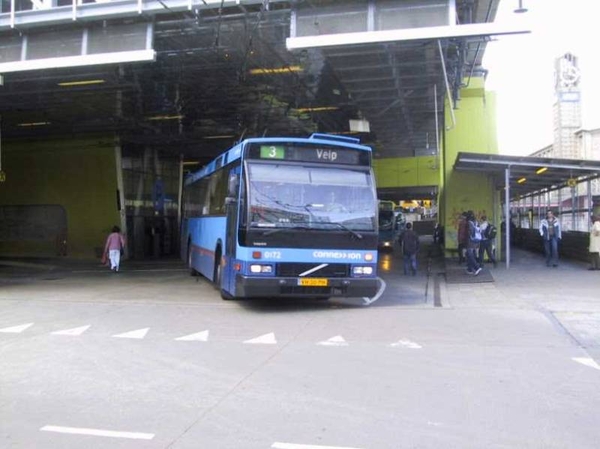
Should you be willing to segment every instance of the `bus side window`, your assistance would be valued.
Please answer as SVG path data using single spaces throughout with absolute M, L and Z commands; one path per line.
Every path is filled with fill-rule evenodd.
M 209 199 L 208 192 L 209 194 L 208 185 L 209 181 L 207 177 L 200 180 L 197 192 L 195 192 L 197 199 L 198 205 L 196 214 L 197 216 L 208 215 L 209 211 Z
M 221 170 L 210 175 L 209 180 L 209 200 L 208 209 L 210 214 L 213 215 L 223 214 L 225 211 L 225 199 L 227 194 L 228 182 L 228 174 L 225 170 Z

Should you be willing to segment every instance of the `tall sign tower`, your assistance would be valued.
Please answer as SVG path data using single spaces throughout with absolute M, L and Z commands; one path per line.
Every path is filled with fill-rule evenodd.
M 580 79 L 580 72 L 577 61 L 577 57 L 570 53 L 566 54 L 555 60 L 555 101 L 553 109 L 554 140 L 553 147 L 553 157 L 577 159 L 582 158 L 577 143 L 575 132 L 581 128 L 582 124 L 581 114 L 580 89 L 579 85 Z

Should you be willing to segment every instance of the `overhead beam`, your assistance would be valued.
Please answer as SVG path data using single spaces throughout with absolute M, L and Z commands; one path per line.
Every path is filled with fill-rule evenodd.
M 264 0 L 119 0 L 121 1 L 101 2 L 78 4 L 77 0 L 72 5 L 21 11 L 12 10 L 8 13 L 0 15 L 0 30 L 15 28 L 30 28 L 65 23 L 71 23 L 78 20 L 89 21 L 139 16 L 143 14 L 148 15 L 170 14 L 177 12 L 205 9 L 227 8 L 231 7 L 238 11 L 241 3 L 246 6 L 255 5 L 262 5 Z M 289 0 L 269 0 L 269 3 L 289 3 Z
M 37 60 L 20 61 L 0 63 L 0 73 L 24 71 L 51 68 L 59 68 L 106 64 L 114 64 L 126 62 L 131 62 L 154 61 L 157 53 L 153 50 L 137 50 L 131 51 L 75 56 L 66 57 L 35 59 Z
M 286 45 L 289 50 L 294 50 L 364 44 L 368 44 L 431 39 L 443 39 L 464 37 L 500 35 L 529 33 L 530 29 L 521 25 L 510 25 L 491 23 L 477 23 L 473 24 L 442 26 L 405 29 L 361 32 L 295 37 L 286 38 Z

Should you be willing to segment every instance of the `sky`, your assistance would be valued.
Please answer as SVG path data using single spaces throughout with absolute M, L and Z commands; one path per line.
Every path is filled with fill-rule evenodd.
M 501 0 L 495 22 L 499 24 L 515 24 L 522 22 L 528 25 L 532 33 L 508 36 L 498 36 L 488 43 L 483 60 L 483 67 L 489 70 L 486 82 L 486 89 L 497 93 L 497 126 L 499 150 L 500 154 L 515 155 L 528 155 L 552 143 L 553 139 L 552 108 L 554 101 L 554 60 L 567 52 L 577 55 L 581 76 L 580 82 L 583 128 L 600 128 L 600 45 L 598 36 L 600 29 L 600 0 L 522 0 L 523 7 L 528 9 L 527 13 L 517 14 L 513 12 L 518 6 L 518 0 Z

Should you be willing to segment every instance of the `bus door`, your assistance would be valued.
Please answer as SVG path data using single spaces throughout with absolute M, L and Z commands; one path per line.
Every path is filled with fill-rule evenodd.
M 238 194 L 240 182 L 240 177 L 241 167 L 239 166 L 232 169 L 229 174 L 228 194 L 226 201 L 226 217 L 225 256 L 227 263 L 223 271 L 222 288 L 233 295 L 235 286 L 235 273 L 233 260 L 235 259 L 236 255 L 237 227 L 238 210 L 240 209 Z

